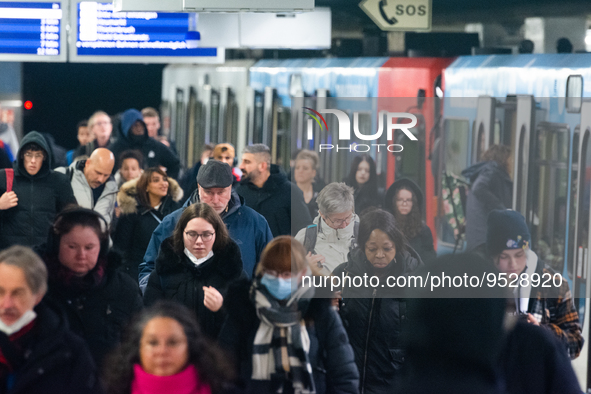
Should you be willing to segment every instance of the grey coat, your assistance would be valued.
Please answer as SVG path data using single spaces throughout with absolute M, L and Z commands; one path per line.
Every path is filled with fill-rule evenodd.
M 107 181 L 104 190 L 97 201 L 93 201 L 93 197 L 92 190 L 83 172 L 86 160 L 76 162 L 72 163 L 69 168 L 74 171 L 71 178 L 71 185 L 76 199 L 79 206 L 90 209 L 101 214 L 104 218 L 109 226 L 113 216 L 118 188 L 116 183 L 112 175 Z M 60 167 L 54 170 L 65 174 L 67 167 Z
M 488 215 L 492 210 L 499 209 L 508 209 L 512 207 L 513 182 L 504 168 L 496 162 L 492 161 L 486 161 L 474 165 L 464 170 L 461 174 L 470 180 L 471 184 L 471 188 L 467 198 L 466 219 L 466 234 L 467 250 L 469 251 L 486 242 L 487 222 Z

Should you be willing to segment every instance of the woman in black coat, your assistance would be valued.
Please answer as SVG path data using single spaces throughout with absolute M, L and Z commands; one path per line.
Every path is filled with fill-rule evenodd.
M 306 252 L 302 245 L 292 237 L 280 236 L 271 241 L 264 250 L 253 282 L 241 281 L 232 286 L 228 293 L 226 306 L 228 317 L 218 338 L 221 345 L 233 356 L 249 393 L 303 392 L 328 393 L 358 393 L 359 377 L 351 348 L 341 321 L 331 305 L 331 299 L 313 298 L 315 289 L 303 286 L 302 277 L 307 272 Z M 268 361 L 276 359 L 269 354 L 282 354 L 283 349 L 292 357 L 273 363 Z M 285 347 L 277 346 L 273 338 L 282 335 L 289 338 Z M 297 279 L 292 273 L 297 272 L 298 288 L 292 291 L 292 281 Z M 289 373 L 285 368 L 289 363 Z
M 195 312 L 199 323 L 204 333 L 212 338 L 217 337 L 225 316 L 221 309 L 224 302 L 225 295 L 229 284 L 245 275 L 239 247 L 229 236 L 226 227 L 217 213 L 206 204 L 196 203 L 186 208 L 179 219 L 172 236 L 166 239 L 161 245 L 159 254 L 155 262 L 155 270 L 151 273 L 144 296 L 144 304 L 151 305 L 160 299 L 170 299 L 183 304 Z
M 360 378 L 360 393 L 390 393 L 394 390 L 404 359 L 404 352 L 400 339 L 402 327 L 406 319 L 406 300 L 397 298 L 396 288 L 389 288 L 385 283 L 387 276 L 404 276 L 413 272 L 422 264 L 419 258 L 413 257 L 406 249 L 404 236 L 396 226 L 396 221 L 392 215 L 382 210 L 374 210 L 361 217 L 358 239 L 360 247 L 351 252 L 349 261 L 342 264 L 333 271 L 333 276 L 351 278 L 351 283 L 360 283 L 354 277 L 360 277 L 362 284 L 364 275 L 378 277 L 382 285 L 354 287 L 347 283 L 341 289 L 340 314 L 354 352 Z
M 177 182 L 171 178 L 167 177 L 166 173 L 158 168 L 149 168 L 137 179 L 131 180 L 123 184 L 117 196 L 118 205 L 121 210 L 122 215 L 119 219 L 114 236 L 114 247 L 123 254 L 123 264 L 122 269 L 131 276 L 134 280 L 138 281 L 138 266 L 142 261 L 153 232 L 163 219 L 167 215 L 179 208 L 183 193 Z
M 400 179 L 393 183 L 387 191 L 384 203 L 384 209 L 393 214 L 402 232 L 406 237 L 410 245 L 417 253 L 425 264 L 427 264 L 436 258 L 436 254 L 433 243 L 433 237 L 430 228 L 422 221 L 423 198 L 423 194 L 418 185 L 409 179 Z
M 108 252 L 109 236 L 102 228 L 105 224 L 100 215 L 91 210 L 83 208 L 68 208 L 58 215 L 50 231 L 47 244 L 43 245 L 38 251 L 48 267 L 49 280 L 47 297 L 63 307 L 67 315 L 70 329 L 85 340 L 98 366 L 101 367 L 104 356 L 119 343 L 121 331 L 135 313 L 142 309 L 142 301 L 138 285 L 127 275 L 116 269 L 121 260 L 117 254 Z
M 382 203 L 383 194 L 379 193 L 376 166 L 374 160 L 367 153 L 354 157 L 348 176 L 343 180 L 347 185 L 354 188 L 355 212 L 360 215 L 368 208 L 372 207 L 379 208 Z

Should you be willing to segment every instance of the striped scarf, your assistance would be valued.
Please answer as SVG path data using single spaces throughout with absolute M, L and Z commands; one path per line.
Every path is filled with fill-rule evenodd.
M 260 280 L 256 280 L 251 291 L 251 296 L 255 305 L 260 324 L 255 336 L 253 348 L 253 356 L 252 380 L 258 380 L 271 381 L 271 388 L 273 393 L 283 393 L 285 382 L 291 382 L 294 394 L 311 394 L 315 393 L 312 369 L 308 357 L 310 341 L 302 316 L 302 310 L 314 293 L 313 288 L 299 288 L 283 306 L 270 295 L 264 286 L 260 285 Z

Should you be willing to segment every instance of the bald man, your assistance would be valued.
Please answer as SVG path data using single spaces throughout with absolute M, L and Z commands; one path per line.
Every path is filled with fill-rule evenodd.
M 91 209 L 101 214 L 105 219 L 109 225 L 113 216 L 118 188 L 115 180 L 111 175 L 115 162 L 114 154 L 106 148 L 98 148 L 93 151 L 89 159 L 75 162 L 68 167 L 60 167 L 55 171 L 65 173 L 70 179 L 75 198 L 80 206 Z

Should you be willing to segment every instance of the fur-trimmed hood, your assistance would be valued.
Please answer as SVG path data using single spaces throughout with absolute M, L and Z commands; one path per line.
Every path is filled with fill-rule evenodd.
M 137 213 L 138 202 L 136 198 L 137 194 L 136 186 L 139 178 L 138 178 L 125 182 L 121 187 L 117 196 L 117 203 L 121 210 L 122 214 L 130 214 Z M 169 177 L 168 179 L 170 191 L 171 191 L 173 201 L 178 202 L 183 198 L 183 191 L 176 180 Z

